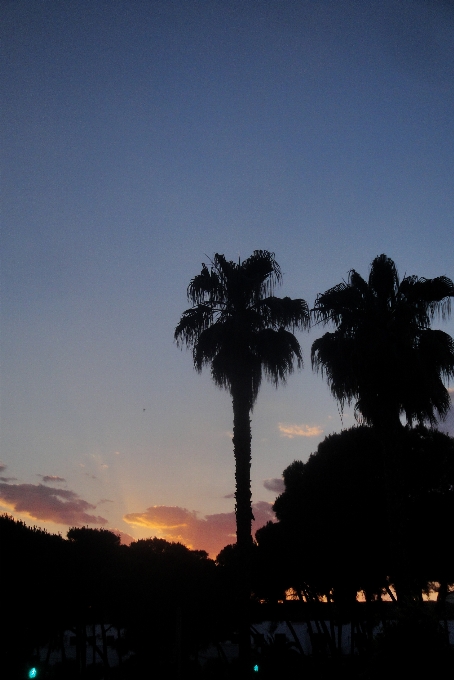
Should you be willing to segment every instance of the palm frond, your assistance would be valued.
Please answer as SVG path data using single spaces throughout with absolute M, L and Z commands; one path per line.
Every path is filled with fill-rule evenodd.
M 174 332 L 174 339 L 179 347 L 185 344 L 191 348 L 197 341 L 201 333 L 211 325 L 213 320 L 213 311 L 210 305 L 202 304 L 197 304 L 196 306 L 183 312 L 182 316 Z
M 430 330 L 431 319 L 438 313 L 444 318 L 450 313 L 450 300 L 454 293 L 454 284 L 444 276 L 429 280 L 408 275 L 400 282 L 395 263 L 385 255 L 380 255 L 372 262 L 368 283 L 352 269 L 349 274 L 348 283 L 343 282 L 317 297 L 313 314 L 323 322 L 333 321 L 335 331 L 324 335 L 313 343 L 311 354 L 312 367 L 326 377 L 332 393 L 341 405 L 355 403 L 355 415 L 368 423 L 385 419 L 385 414 L 396 421 L 403 412 L 409 423 L 427 421 L 432 424 L 446 413 L 449 402 L 449 395 L 443 382 L 454 377 L 454 341 L 445 332 Z
M 278 331 L 268 328 L 257 334 L 255 341 L 255 351 L 265 372 L 266 377 L 277 386 L 279 382 L 285 383 L 287 376 L 293 372 L 295 363 L 299 369 L 303 367 L 303 359 L 301 349 L 299 343 L 293 334 L 281 327 Z
M 255 250 L 252 256 L 243 261 L 242 266 L 245 274 L 251 282 L 254 282 L 254 295 L 256 300 L 266 295 L 272 296 L 275 286 L 280 284 L 282 280 L 282 273 L 280 267 L 276 261 L 274 253 L 261 250 Z
M 250 395 L 251 408 L 257 396 L 263 370 L 265 375 L 275 383 L 293 370 L 293 362 L 302 366 L 301 348 L 289 329 L 309 329 L 310 315 L 306 302 L 302 300 L 281 299 L 273 296 L 275 286 L 282 281 L 282 273 L 273 253 L 257 249 L 251 256 L 242 262 L 228 261 L 223 254 L 216 253 L 208 266 L 203 263 L 201 272 L 191 280 L 187 290 L 188 298 L 194 306 L 184 312 L 175 330 L 174 337 L 178 346 L 186 345 L 193 350 L 194 367 L 200 372 L 205 365 L 210 365 L 213 379 L 217 385 L 231 389 L 235 382 L 241 382 Z M 266 348 L 263 343 L 266 337 L 271 345 Z
M 307 303 L 301 299 L 292 299 L 288 297 L 280 298 L 271 296 L 264 299 L 259 302 L 259 312 L 265 323 L 276 329 L 281 327 L 294 330 L 299 329 L 309 329 L 310 325 L 310 313 Z
M 210 364 L 220 352 L 226 352 L 226 347 L 230 354 L 235 354 L 232 345 L 232 333 L 231 324 L 218 322 L 210 325 L 201 332 L 193 346 L 193 356 L 195 369 L 200 372 L 203 366 Z
M 394 296 L 399 286 L 399 276 L 394 262 L 384 254 L 382 254 L 374 259 L 371 265 L 369 277 L 369 287 L 376 297 L 382 300 L 391 300 Z
M 341 324 L 344 318 L 352 315 L 353 310 L 357 310 L 361 306 L 363 295 L 361 288 L 352 286 L 345 282 L 342 282 L 324 293 L 317 295 L 312 313 L 317 323 L 321 323 L 325 325 L 331 322 L 337 325 Z
M 188 300 L 194 304 L 199 304 L 206 302 L 215 303 L 220 296 L 222 288 L 219 278 L 216 271 L 212 269 L 209 271 L 205 264 L 202 264 L 202 269 L 201 273 L 193 278 L 188 286 L 187 293 Z
M 431 319 L 437 316 L 444 320 L 450 316 L 451 310 L 451 298 L 454 297 L 454 284 L 452 280 L 444 276 L 431 279 L 419 278 L 415 276 L 408 276 L 403 279 L 400 288 L 406 299 L 413 307 L 419 310 L 420 316 L 419 322 L 424 326 L 428 326 Z

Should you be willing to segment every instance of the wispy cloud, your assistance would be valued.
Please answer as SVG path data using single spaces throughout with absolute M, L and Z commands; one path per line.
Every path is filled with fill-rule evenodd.
M 0 472 L 3 472 L 6 468 L 8 466 L 4 465 L 6 464 L 0 463 Z
M 3 505 L 12 510 L 38 520 L 45 520 L 60 524 L 79 526 L 87 524 L 107 524 L 107 518 L 86 513 L 89 510 L 93 510 L 97 507 L 82 499 L 75 492 L 42 485 L 24 484 L 12 484 L 0 483 L 0 501 Z
M 263 485 L 267 490 L 281 494 L 285 489 L 284 482 L 282 478 L 272 478 L 264 480 Z
M 191 548 L 205 550 L 214 558 L 223 547 L 236 541 L 236 533 L 235 516 L 234 512 L 200 516 L 200 513 L 176 506 L 153 506 L 140 513 L 130 513 L 123 518 L 128 524 L 147 528 L 158 533 L 160 537 L 170 541 L 179 541 Z M 253 527 L 254 532 L 269 521 L 275 519 L 270 503 L 259 501 L 253 505 L 254 520 Z
M 38 475 L 42 480 L 45 483 L 59 483 L 66 482 L 66 479 L 63 478 L 55 475 L 48 475 L 42 476 L 44 475 Z
M 281 434 L 283 436 L 291 439 L 295 437 L 317 437 L 323 433 L 323 429 L 319 425 L 311 426 L 304 424 L 299 425 L 293 424 L 278 423 L 278 427 Z

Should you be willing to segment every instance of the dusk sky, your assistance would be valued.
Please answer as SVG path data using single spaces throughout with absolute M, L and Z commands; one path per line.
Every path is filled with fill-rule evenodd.
M 63 535 L 71 525 L 112 528 L 136 538 L 160 536 L 215 553 L 234 539 L 234 472 L 231 398 L 212 384 L 209 372 L 195 373 L 190 353 L 175 346 L 172 333 L 187 303 L 186 285 L 216 251 L 235 261 L 260 248 L 274 252 L 283 272 L 283 285 L 275 294 L 304 298 L 311 308 L 317 295 L 346 278 L 352 267 L 367 278 L 371 260 L 383 252 L 394 260 L 401 275 L 454 276 L 454 4 L 444 0 L 3 0 L 0 12 L 2 30 L 1 445 L 0 511 Z M 310 345 L 324 330 L 318 327 L 299 335 L 306 367 L 277 389 L 263 382 L 252 420 L 252 486 L 257 528 L 272 517 L 271 504 L 279 490 L 282 471 L 295 459 L 306 460 L 326 435 L 355 423 L 350 409 L 341 416 L 324 380 L 310 368 Z M 454 336 L 454 318 L 434 324 Z M 453 412 L 439 429 L 454 434 Z

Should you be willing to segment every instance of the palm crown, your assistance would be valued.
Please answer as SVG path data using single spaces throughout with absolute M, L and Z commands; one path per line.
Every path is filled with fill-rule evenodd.
M 454 294 L 454 283 L 448 278 L 443 276 L 432 279 L 406 276 L 400 281 L 394 262 L 384 254 L 373 259 L 367 283 L 354 269 L 349 272 L 348 282 L 343 282 L 317 297 L 313 312 L 316 319 L 323 323 L 332 322 L 336 328 L 334 332 L 325 334 L 312 344 L 312 365 L 326 375 L 333 394 L 342 404 L 355 402 L 356 415 L 367 423 L 375 424 L 390 417 L 397 419 L 403 412 L 409 423 L 413 421 L 436 423 L 436 415 L 443 418 L 450 407 L 450 397 L 443 381 L 454 377 L 454 341 L 447 333 L 429 328 L 435 315 L 446 318 L 450 312 L 450 299 Z
M 310 316 L 306 302 L 300 299 L 278 298 L 273 295 L 275 286 L 281 282 L 282 274 L 272 252 L 257 250 L 243 262 L 227 261 L 223 255 L 215 254 L 209 268 L 203 263 L 201 273 L 193 278 L 188 287 L 187 294 L 193 307 L 184 312 L 175 330 L 175 338 L 178 344 L 185 344 L 193 349 L 194 367 L 200 372 L 205 365 L 210 365 L 213 379 L 217 385 L 232 390 L 239 381 L 243 391 L 247 390 L 250 409 L 256 400 L 262 377 L 262 371 L 276 385 L 292 372 L 295 360 L 298 367 L 302 367 L 302 354 L 298 341 L 290 330 L 308 328 Z

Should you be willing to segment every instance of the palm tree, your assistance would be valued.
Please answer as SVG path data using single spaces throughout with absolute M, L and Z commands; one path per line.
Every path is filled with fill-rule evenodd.
M 373 259 L 367 283 L 354 269 L 349 272 L 348 282 L 344 282 L 317 296 L 313 312 L 316 320 L 324 324 L 332 322 L 336 329 L 313 342 L 311 355 L 313 367 L 325 374 L 333 395 L 341 405 L 355 403 L 355 413 L 359 420 L 386 429 L 400 427 L 400 415 L 405 415 L 408 424 L 428 422 L 434 426 L 439 418 L 444 418 L 450 408 L 450 396 L 443 382 L 454 377 L 454 341 L 446 332 L 431 329 L 431 322 L 435 316 L 448 317 L 450 312 L 450 298 L 454 296 L 454 283 L 445 276 L 430 279 L 407 275 L 400 281 L 394 262 L 384 254 Z
M 359 421 L 376 427 L 382 444 L 387 514 L 391 545 L 396 560 L 395 584 L 402 594 L 402 600 L 410 599 L 411 568 L 404 546 L 406 522 L 403 512 L 401 478 L 405 471 L 402 467 L 400 457 L 401 415 L 405 416 L 408 425 L 427 422 L 432 425 L 444 418 L 450 408 L 450 397 L 444 383 L 454 377 L 454 341 L 447 333 L 430 328 L 435 315 L 445 319 L 450 315 L 450 298 L 454 296 L 454 283 L 445 276 L 430 279 L 407 275 L 400 281 L 394 262 L 383 254 L 373 260 L 367 282 L 354 269 L 349 272 L 348 280 L 317 296 L 313 313 L 317 322 L 334 324 L 335 330 L 314 341 L 311 352 L 312 366 L 326 376 L 333 395 L 342 405 L 355 403 L 355 416 Z
M 295 360 L 299 369 L 303 365 L 300 345 L 291 330 L 309 328 L 310 315 L 307 304 L 303 299 L 278 298 L 273 295 L 275 286 L 282 281 L 281 270 L 272 252 L 257 250 L 243 262 L 227 261 L 223 255 L 215 254 L 210 267 L 203 264 L 201 273 L 193 278 L 187 289 L 188 300 L 194 305 L 184 312 L 175 330 L 174 336 L 177 344 L 192 348 L 195 369 L 199 372 L 209 364 L 215 384 L 230 391 L 233 405 L 233 441 L 235 464 L 237 545 L 248 548 L 252 542 L 251 528 L 252 514 L 250 483 L 251 445 L 251 432 L 250 415 L 257 397 L 263 374 L 277 386 L 293 371 Z
M 201 273 L 194 277 L 188 286 L 187 295 L 192 307 L 184 312 L 174 334 L 177 344 L 192 348 L 194 367 L 199 373 L 204 366 L 209 366 L 215 384 L 230 391 L 233 407 L 233 443 L 235 463 L 235 507 L 238 560 L 240 568 L 240 580 L 238 587 L 239 620 L 240 628 L 240 662 L 242 673 L 247 676 L 250 652 L 250 640 L 248 616 L 248 604 L 250 596 L 250 556 L 252 545 L 251 525 L 253 520 L 250 481 L 251 453 L 251 413 L 257 397 L 263 374 L 277 386 L 293 371 L 294 363 L 302 368 L 302 354 L 300 346 L 292 331 L 309 327 L 310 315 L 306 302 L 302 299 L 278 298 L 273 295 L 275 286 L 282 281 L 281 270 L 272 252 L 257 250 L 243 262 L 227 261 L 223 255 L 215 254 L 209 268 L 203 263 Z

